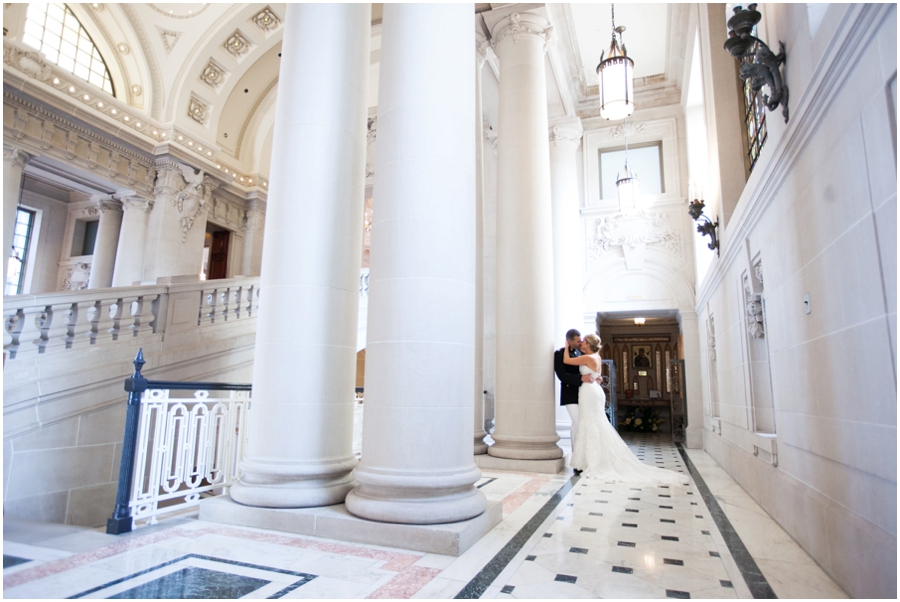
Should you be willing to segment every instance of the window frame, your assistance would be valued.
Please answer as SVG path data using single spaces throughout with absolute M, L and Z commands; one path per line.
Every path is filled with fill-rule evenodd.
M 666 196 L 665 164 L 663 144 L 663 140 L 653 140 L 645 142 L 632 144 L 628 145 L 629 152 L 645 148 L 656 147 L 658 152 L 660 191 L 657 193 L 648 193 L 654 196 Z M 603 154 L 621 152 L 625 150 L 625 144 L 615 147 L 605 147 L 597 149 L 598 171 L 598 183 L 600 192 L 601 200 L 613 200 L 618 198 L 606 199 L 603 195 Z M 617 172 L 621 171 L 625 164 L 622 164 L 615 168 Z M 641 178 L 641 171 L 636 169 L 638 178 Z M 643 189 L 641 194 L 648 194 Z
M 34 229 L 37 222 L 38 211 L 19 205 L 16 212 L 16 219 L 14 225 L 13 243 L 15 246 L 15 229 L 20 223 L 20 214 L 28 214 L 29 218 L 24 240 L 24 244 L 21 248 L 21 257 L 17 257 L 11 250 L 7 260 L 6 272 L 4 286 L 4 296 L 18 295 L 22 294 L 27 278 L 27 273 L 30 266 L 29 261 L 31 255 L 30 251 L 33 245 Z M 10 272 L 10 262 L 16 259 L 19 261 L 19 266 L 18 281 L 15 283 L 16 291 L 11 293 L 7 292 L 9 288 L 13 283 L 9 282 Z

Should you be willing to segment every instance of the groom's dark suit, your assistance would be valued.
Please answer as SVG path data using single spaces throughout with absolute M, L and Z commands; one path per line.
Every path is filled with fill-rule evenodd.
M 578 400 L 579 388 L 582 383 L 582 377 L 580 373 L 579 366 L 565 364 L 563 360 L 565 348 L 561 348 L 554 353 L 554 370 L 561 383 L 560 394 L 560 405 L 577 404 Z M 581 355 L 580 351 L 575 350 L 574 357 L 577 357 Z

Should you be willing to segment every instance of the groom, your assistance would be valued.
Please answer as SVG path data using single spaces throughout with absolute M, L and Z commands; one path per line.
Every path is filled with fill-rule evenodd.
M 572 421 L 571 432 L 571 444 L 574 452 L 579 422 L 579 409 L 578 402 L 579 388 L 582 382 L 591 382 L 591 375 L 581 376 L 578 366 L 564 364 L 563 360 L 565 347 L 554 352 L 554 370 L 561 383 L 560 394 L 560 405 L 564 406 L 568 412 Z M 570 349 L 570 356 L 575 357 L 580 356 L 581 335 L 577 329 L 571 329 L 566 334 L 566 344 Z M 576 470 L 576 474 L 582 472 Z

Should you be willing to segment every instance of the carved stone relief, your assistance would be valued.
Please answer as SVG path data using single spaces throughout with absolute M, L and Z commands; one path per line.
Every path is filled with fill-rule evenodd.
M 746 305 L 748 333 L 754 338 L 764 338 L 765 334 L 765 330 L 762 300 L 762 295 L 758 293 L 753 292 L 749 276 L 744 275 L 744 288 L 746 295 Z
M 647 125 L 643 122 L 632 122 L 630 125 L 628 134 L 633 136 L 646 133 Z M 621 124 L 609 130 L 609 137 L 615 139 L 622 138 L 625 134 L 625 124 Z
M 160 27 L 156 25 L 157 30 L 167 54 L 169 55 L 179 40 L 183 32 L 177 32 Z
M 267 6 L 251 17 L 251 21 L 264 33 L 267 34 L 272 32 L 280 26 L 282 22 L 280 18 L 273 12 L 269 6 Z
M 366 168 L 365 177 L 369 178 L 374 176 L 374 162 L 375 144 L 377 132 L 377 117 L 369 117 L 367 124 L 367 136 L 366 159 Z
M 72 291 L 83 290 L 87 288 L 89 283 L 91 268 L 91 263 L 80 262 L 66 269 L 62 284 L 62 290 L 67 291 Z
M 203 209 L 211 191 L 204 188 L 204 173 L 201 169 L 196 175 L 192 168 L 186 165 L 178 164 L 179 169 L 187 185 L 173 197 L 172 202 L 179 215 L 179 222 L 182 232 L 182 243 L 186 240 L 187 233 L 192 226 L 195 218 Z
M 38 51 L 28 51 L 18 48 L 10 46 L 4 46 L 3 51 L 3 55 L 4 63 L 14 67 L 29 76 L 41 81 L 45 81 L 49 80 L 52 74 L 52 66 L 44 60 L 43 56 Z
M 707 325 L 707 340 L 708 356 L 711 363 L 716 363 L 716 349 L 715 347 L 716 343 L 714 325 L 714 320 L 712 316 L 710 316 Z
M 234 58 L 239 60 L 250 51 L 252 45 L 244 35 L 237 29 L 226 41 L 223 46 Z
M 595 223 L 595 234 L 588 244 L 589 257 L 593 262 L 617 247 L 622 247 L 626 254 L 631 250 L 650 245 L 677 256 L 682 257 L 682 238 L 678 230 L 671 225 L 669 213 L 654 212 L 642 210 L 637 212 L 619 213 L 598 219 Z
M 209 115 L 209 106 L 193 96 L 190 99 L 188 115 L 202 125 L 205 125 Z
M 202 72 L 200 76 L 201 81 L 202 81 L 215 89 L 218 89 L 224 81 L 227 73 L 224 68 L 223 68 L 214 61 L 210 59 L 207 65 Z

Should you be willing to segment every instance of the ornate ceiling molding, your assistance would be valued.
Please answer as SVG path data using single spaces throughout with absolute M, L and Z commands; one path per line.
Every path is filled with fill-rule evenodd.
M 164 89 L 161 71 L 151 44 L 139 18 L 132 6 L 128 4 L 120 4 L 119 6 L 128 21 L 138 40 L 150 74 L 153 91 L 149 115 L 154 119 L 159 119 L 163 109 L 164 97 Z
M 205 3 L 201 9 L 195 12 L 191 12 L 188 14 L 174 14 L 171 9 L 167 10 L 162 9 L 151 3 L 146 4 L 155 11 L 169 18 L 178 19 L 189 19 L 197 17 L 208 9 L 211 3 Z M 168 4 L 165 6 L 180 6 L 177 4 Z

